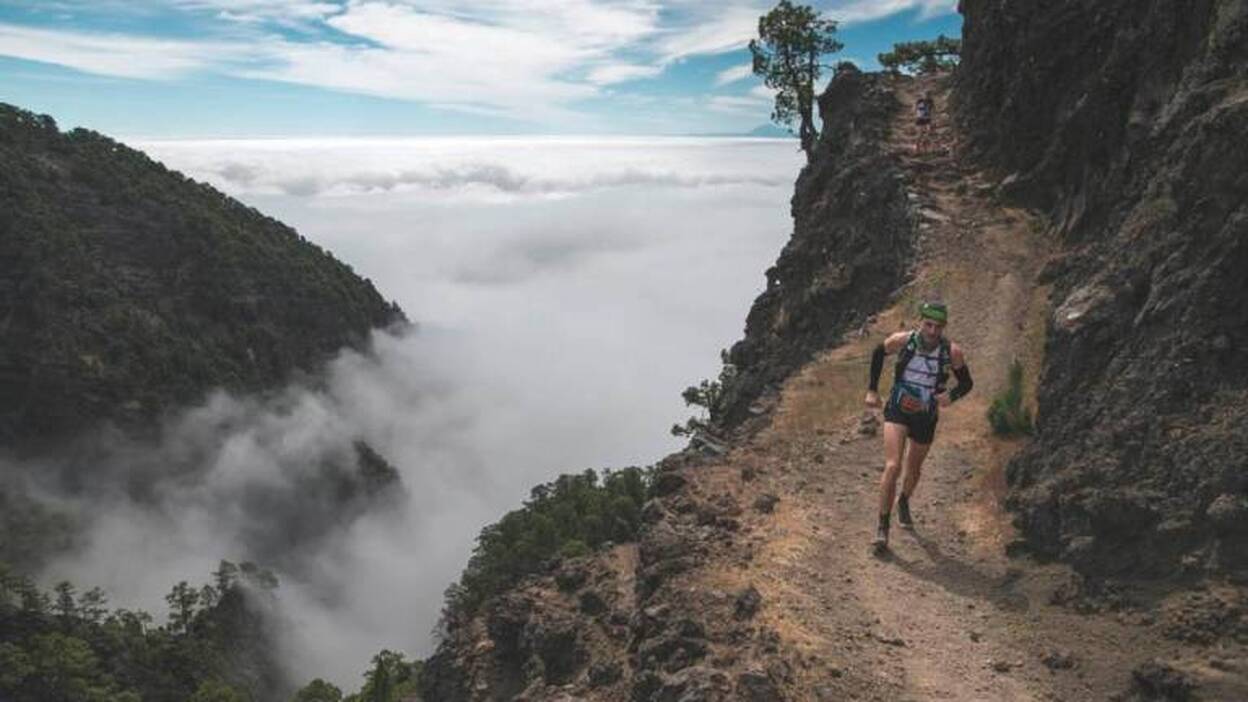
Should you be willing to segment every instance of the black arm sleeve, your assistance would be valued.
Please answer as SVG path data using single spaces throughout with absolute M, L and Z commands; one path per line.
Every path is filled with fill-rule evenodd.
M 885 349 L 883 343 L 877 345 L 872 354 L 869 383 L 869 389 L 874 392 L 878 392 L 879 381 L 883 369 L 885 354 Z
M 955 368 L 954 373 L 959 383 L 949 393 L 950 401 L 955 401 L 970 392 L 973 386 L 973 381 L 969 371 L 969 366 L 964 364 L 961 368 Z

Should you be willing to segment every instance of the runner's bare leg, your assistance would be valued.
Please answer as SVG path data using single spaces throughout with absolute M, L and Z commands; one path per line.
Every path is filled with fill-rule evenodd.
M 885 514 L 890 512 L 894 500 L 897 482 L 901 472 L 903 450 L 909 430 L 905 425 L 888 422 L 884 422 L 885 468 L 881 478 L 880 489 L 879 514 Z

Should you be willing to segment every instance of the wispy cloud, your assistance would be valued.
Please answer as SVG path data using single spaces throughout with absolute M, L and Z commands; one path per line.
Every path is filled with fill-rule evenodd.
M 173 5 L 191 10 L 205 10 L 213 12 L 226 19 L 242 21 L 282 20 L 296 19 L 305 20 L 318 20 L 339 12 L 342 8 L 341 4 L 317 0 L 173 0 Z
M 577 103 L 604 94 L 604 86 L 659 77 L 673 64 L 694 57 L 741 50 L 757 30 L 758 18 L 770 8 L 770 2 L 739 0 L 711 3 L 688 0 L 483 0 L 472 3 L 438 0 L 172 0 L 165 5 L 60 0 L 56 8 L 76 19 L 52 25 L 0 24 L 0 55 L 65 66 L 92 74 L 141 79 L 175 80 L 199 73 L 283 82 L 428 104 L 470 112 L 570 125 L 582 117 Z M 955 0 L 850 0 L 821 5 L 825 14 L 846 23 L 865 22 L 916 9 L 923 18 L 953 11 Z M 163 26 L 152 17 L 172 18 L 198 31 L 137 34 L 100 31 L 97 27 L 120 26 L 116 21 L 93 24 L 82 17 L 143 16 L 145 27 Z M 739 65 L 720 72 L 712 81 L 717 87 L 749 77 L 749 66 Z M 727 108 L 733 100 L 720 100 L 717 109 Z
M 903 12 L 915 10 L 919 11 L 919 19 L 927 19 L 956 11 L 957 0 L 850 0 L 834 3 L 825 11 L 827 15 L 843 23 L 848 24 L 878 20 Z
M 17 25 L 0 23 L 0 54 L 30 60 L 67 66 L 84 72 L 118 77 L 152 79 L 172 79 L 246 58 L 247 53 L 244 47 L 224 43 L 192 42 L 116 34 L 98 34 L 39 29 Z
M 592 83 L 600 85 L 606 85 L 644 78 L 652 77 L 662 72 L 662 66 L 637 64 L 617 63 L 596 67 L 587 74 L 587 80 Z
M 752 75 L 752 65 L 746 65 L 736 66 L 725 70 L 718 73 L 714 83 L 718 86 L 726 85 L 746 78 Z
M 744 47 L 756 33 L 759 16 L 766 12 L 766 6 L 752 3 L 718 5 L 701 8 L 692 15 L 688 24 L 670 28 L 654 45 L 661 63 L 667 63 L 698 55 L 726 53 Z

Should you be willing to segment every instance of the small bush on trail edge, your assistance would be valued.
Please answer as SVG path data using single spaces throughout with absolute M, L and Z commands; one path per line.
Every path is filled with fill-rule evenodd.
M 722 405 L 727 389 L 736 377 L 736 368 L 729 360 L 730 356 L 727 349 L 721 349 L 721 371 L 717 380 L 702 379 L 698 386 L 688 386 L 681 395 L 687 406 L 699 406 L 706 410 L 706 417 L 690 417 L 684 425 L 674 424 L 670 431 L 673 436 L 693 436 L 699 432 L 707 431 L 719 421 L 723 409 Z
M 1031 435 L 1034 429 L 1030 411 L 1023 405 L 1023 392 L 1022 385 L 1023 369 L 1019 360 L 1014 360 L 1009 370 L 1007 386 L 1005 390 L 996 396 L 988 410 L 987 417 L 995 434 L 1003 436 L 1024 435 Z

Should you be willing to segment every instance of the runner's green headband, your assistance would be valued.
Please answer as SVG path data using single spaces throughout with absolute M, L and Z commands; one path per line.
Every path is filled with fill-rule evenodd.
M 947 307 L 941 303 L 931 303 L 925 302 L 920 305 L 920 317 L 931 319 L 943 323 L 947 323 L 948 315 Z

